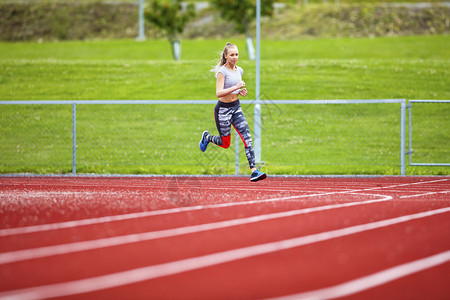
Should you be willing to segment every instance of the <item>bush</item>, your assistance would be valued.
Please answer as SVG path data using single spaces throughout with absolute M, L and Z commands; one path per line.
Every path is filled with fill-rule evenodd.
M 79 40 L 97 38 L 123 38 L 133 36 L 137 36 L 138 28 L 138 9 L 136 4 L 121 4 L 89 3 L 19 3 L 15 4 L 0 4 L 0 39 L 13 41 L 41 39 L 50 40 Z
M 358 37 L 404 35 L 443 34 L 449 34 L 449 24 L 450 8 L 442 6 L 429 7 L 411 6 L 365 5 L 354 5 L 312 5 L 303 7 L 297 6 L 291 6 L 275 16 L 271 21 L 263 24 L 263 32 L 266 37 L 282 37 L 290 39 L 305 36 L 348 37 Z

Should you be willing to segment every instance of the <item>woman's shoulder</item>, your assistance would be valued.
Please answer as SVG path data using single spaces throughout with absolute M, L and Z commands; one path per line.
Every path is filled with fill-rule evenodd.
M 223 73 L 227 72 L 227 69 L 225 65 L 220 66 L 217 70 L 217 72 L 219 72 Z
M 216 77 L 217 79 L 217 75 L 220 73 L 224 76 L 226 77 L 227 71 L 226 67 L 223 65 L 219 67 L 216 70 Z

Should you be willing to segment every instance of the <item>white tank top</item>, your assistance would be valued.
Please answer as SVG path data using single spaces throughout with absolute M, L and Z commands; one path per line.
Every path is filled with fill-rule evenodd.
M 235 71 L 232 71 L 228 69 L 225 65 L 223 65 L 218 69 L 217 73 L 220 73 L 219 72 L 223 74 L 225 79 L 224 82 L 224 89 L 226 89 L 230 88 L 234 86 L 241 81 L 242 81 L 243 70 L 241 67 L 237 66 L 235 67 Z M 237 94 L 239 93 L 239 89 L 235 90 L 230 94 Z

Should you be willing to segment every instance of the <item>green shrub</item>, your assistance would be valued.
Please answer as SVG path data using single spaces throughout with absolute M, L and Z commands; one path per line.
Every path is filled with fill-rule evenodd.
M 311 5 L 303 7 L 299 6 L 291 6 L 275 16 L 271 21 L 263 24 L 263 32 L 265 37 L 281 37 L 292 39 L 307 36 L 338 37 L 359 37 L 432 34 L 448 34 L 450 30 L 449 22 L 450 8 L 446 7 L 417 7 L 374 5 L 369 4 L 361 5 L 349 4 L 351 5 Z

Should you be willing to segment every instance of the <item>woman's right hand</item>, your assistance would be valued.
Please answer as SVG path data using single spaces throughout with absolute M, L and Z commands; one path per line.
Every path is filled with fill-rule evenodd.
M 244 87 L 245 86 L 245 82 L 243 81 L 241 81 L 236 85 L 237 89 L 240 89 Z

